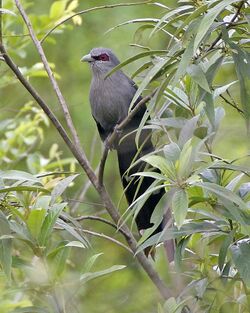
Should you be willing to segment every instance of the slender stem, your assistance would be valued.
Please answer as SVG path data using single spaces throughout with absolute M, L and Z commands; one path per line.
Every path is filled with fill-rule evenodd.
M 79 221 L 86 220 L 93 220 L 101 222 L 113 227 L 114 228 L 122 234 L 125 238 L 127 234 L 125 232 L 124 233 L 122 229 L 117 227 L 117 225 L 106 219 L 98 216 L 94 216 L 90 215 L 88 216 L 80 216 L 75 218 L 75 220 Z
M 108 5 L 104 5 L 96 7 L 94 7 L 84 10 L 77 12 L 71 15 L 63 20 L 59 22 L 51 29 L 47 32 L 41 40 L 40 43 L 42 44 L 47 37 L 57 28 L 71 19 L 76 16 L 81 15 L 94 11 L 106 9 L 110 9 L 118 7 L 134 6 L 138 5 L 149 4 L 153 1 L 149 0 L 147 1 L 141 2 L 125 3 L 121 3 Z
M 229 101 L 225 96 L 221 95 L 219 96 L 228 104 L 237 110 L 239 113 L 244 114 L 244 111 L 239 108 L 235 103 Z
M 81 147 L 81 146 L 77 132 L 75 128 L 69 111 L 68 106 L 62 94 L 57 82 L 51 69 L 43 49 L 40 42 L 37 38 L 34 32 L 33 28 L 29 19 L 19 0 L 15 0 L 16 5 L 27 27 L 30 34 L 32 40 L 40 56 L 42 62 L 51 82 L 53 88 L 55 92 L 58 99 L 60 105 L 62 109 L 68 126 L 73 137 L 73 140 L 76 146 Z M 82 150 L 79 152 L 84 153 Z

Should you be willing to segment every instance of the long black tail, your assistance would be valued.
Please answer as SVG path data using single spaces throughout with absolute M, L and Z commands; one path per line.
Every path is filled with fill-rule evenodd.
M 117 147 L 118 163 L 123 186 L 125 191 L 125 195 L 129 205 L 146 191 L 154 181 L 154 179 L 150 177 L 144 177 L 141 179 L 136 176 L 131 177 L 132 174 L 143 171 L 145 169 L 146 163 L 142 161 L 137 162 L 135 166 L 130 166 L 137 161 L 143 156 L 155 150 L 151 141 L 151 131 L 143 130 L 141 134 L 139 146 L 139 153 L 135 141 L 135 133 L 131 133 L 131 131 L 136 130 L 139 124 L 135 118 L 125 130 L 125 136 Z M 153 226 L 153 225 L 150 221 L 153 211 L 161 199 L 165 192 L 162 188 L 151 194 L 147 199 L 136 216 L 135 220 L 139 231 L 147 229 Z M 172 240 L 165 243 L 169 261 L 172 261 L 174 256 L 174 243 Z M 160 232 L 163 228 L 163 224 L 167 224 L 165 220 L 169 219 L 171 214 L 167 213 L 166 216 L 162 222 L 154 231 L 152 235 Z

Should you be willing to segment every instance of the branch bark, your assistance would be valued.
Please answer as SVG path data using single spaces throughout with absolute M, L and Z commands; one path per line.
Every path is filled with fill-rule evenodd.
M 119 213 L 106 190 L 104 185 L 100 185 L 96 176 L 88 161 L 84 152 L 80 146 L 77 140 L 72 141 L 58 119 L 43 99 L 35 89 L 22 74 L 13 60 L 8 54 L 2 42 L 0 42 L 0 50 L 7 65 L 16 76 L 19 81 L 30 94 L 46 114 L 80 165 L 88 177 L 98 193 L 99 194 L 104 206 L 113 220 L 115 224 L 118 224 L 121 218 Z M 172 292 L 164 283 L 157 272 L 156 272 L 143 252 L 141 252 L 136 254 L 136 258 L 151 280 L 159 291 L 163 298 L 167 299 L 172 296 Z M 34 44 L 44 63 L 46 69 L 50 68 L 49 67 L 47 60 L 41 48 L 41 46 L 35 35 L 34 31 L 25 11 L 24 10 L 19 0 L 15 0 L 17 6 L 23 18 L 29 29 Z M 130 248 L 135 255 L 137 248 L 137 243 L 128 226 L 125 223 L 122 227 L 123 232 L 127 235 L 125 237 Z M 55 83 L 54 76 L 48 73 L 49 79 L 57 95 L 59 87 Z M 72 126 L 74 127 L 73 123 L 67 123 L 72 133 Z M 59 100 L 61 105 L 60 99 Z

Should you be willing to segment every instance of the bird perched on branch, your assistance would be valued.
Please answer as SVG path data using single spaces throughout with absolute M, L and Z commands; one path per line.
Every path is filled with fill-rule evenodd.
M 135 83 L 120 70 L 115 71 L 111 76 L 107 75 L 112 69 L 120 63 L 118 59 L 110 49 L 104 48 L 94 48 L 80 60 L 89 63 L 93 74 L 90 91 L 90 101 L 92 114 L 97 126 L 102 141 L 106 141 L 108 137 L 114 130 L 116 125 L 120 123 L 127 117 L 131 102 L 137 90 Z M 136 177 L 131 177 L 133 173 L 141 172 L 145 169 L 146 163 L 142 161 L 138 161 L 141 157 L 155 150 L 151 141 L 151 129 L 143 129 L 140 134 L 138 147 L 135 140 L 136 132 L 147 109 L 144 103 L 140 108 L 127 125 L 122 130 L 122 139 L 114 146 L 117 151 L 120 174 L 126 197 L 129 205 L 146 191 L 155 180 L 150 177 L 145 177 L 141 180 Z M 141 234 L 147 229 L 153 226 L 150 220 L 154 209 L 164 194 L 164 190 L 162 188 L 157 192 L 153 193 L 148 197 L 138 213 L 136 215 L 135 219 L 138 229 Z M 168 244 L 168 257 L 172 262 L 174 246 L 172 240 Z M 162 223 L 154 230 L 153 234 L 160 232 L 162 229 Z M 140 96 L 134 106 L 142 99 Z

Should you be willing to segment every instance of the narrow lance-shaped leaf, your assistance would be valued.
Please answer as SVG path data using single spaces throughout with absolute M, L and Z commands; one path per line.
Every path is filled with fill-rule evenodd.
M 198 85 L 203 89 L 209 93 L 211 92 L 210 88 L 208 84 L 208 82 L 204 73 L 200 65 L 196 64 L 192 64 L 187 68 L 187 72 Z
M 56 200 L 66 189 L 69 185 L 79 174 L 77 174 L 69 176 L 64 179 L 60 181 L 59 182 L 55 187 L 51 193 L 51 204 L 54 204 Z
M 175 170 L 174 166 L 172 162 L 160 156 L 154 155 L 150 155 L 143 157 L 142 160 L 148 163 L 154 167 L 158 168 L 161 172 L 169 178 L 173 180 L 175 180 L 176 177 Z
M 175 221 L 178 228 L 180 228 L 185 220 L 188 208 L 188 196 L 186 190 L 181 188 L 177 190 L 173 196 L 172 201 L 172 208 Z
M 40 233 L 40 231 L 46 215 L 46 209 L 42 208 L 36 208 L 38 209 L 33 209 L 30 213 L 27 220 L 27 225 L 30 232 L 34 238 L 38 238 L 38 236 Z
M 241 277 L 245 283 L 247 288 L 250 288 L 250 261 L 249 263 L 250 257 L 250 244 L 249 240 L 240 240 L 236 245 L 232 245 L 231 248 L 232 255 L 235 265 L 238 270 Z
M 92 272 L 86 273 L 82 275 L 81 274 L 80 280 L 82 283 L 86 283 L 88 281 L 96 278 L 102 276 L 109 274 L 116 271 L 124 269 L 127 266 L 121 265 L 115 265 L 107 269 L 100 271 L 96 272 Z
M 250 129 L 250 123 L 249 125 L 250 115 L 250 107 L 249 103 L 250 95 L 250 54 L 246 51 L 241 50 L 238 46 L 233 43 L 230 44 L 233 50 L 233 57 L 235 65 L 236 71 L 240 86 L 240 90 L 241 102 L 247 124 L 248 130 Z
M 8 220 L 7 219 L 4 214 L 0 211 L 0 235 L 3 239 L 0 240 L 0 262 L 3 270 L 8 279 L 10 280 L 11 276 L 12 257 L 11 253 L 12 249 L 12 240 L 7 236 L 11 235 L 11 232 Z

